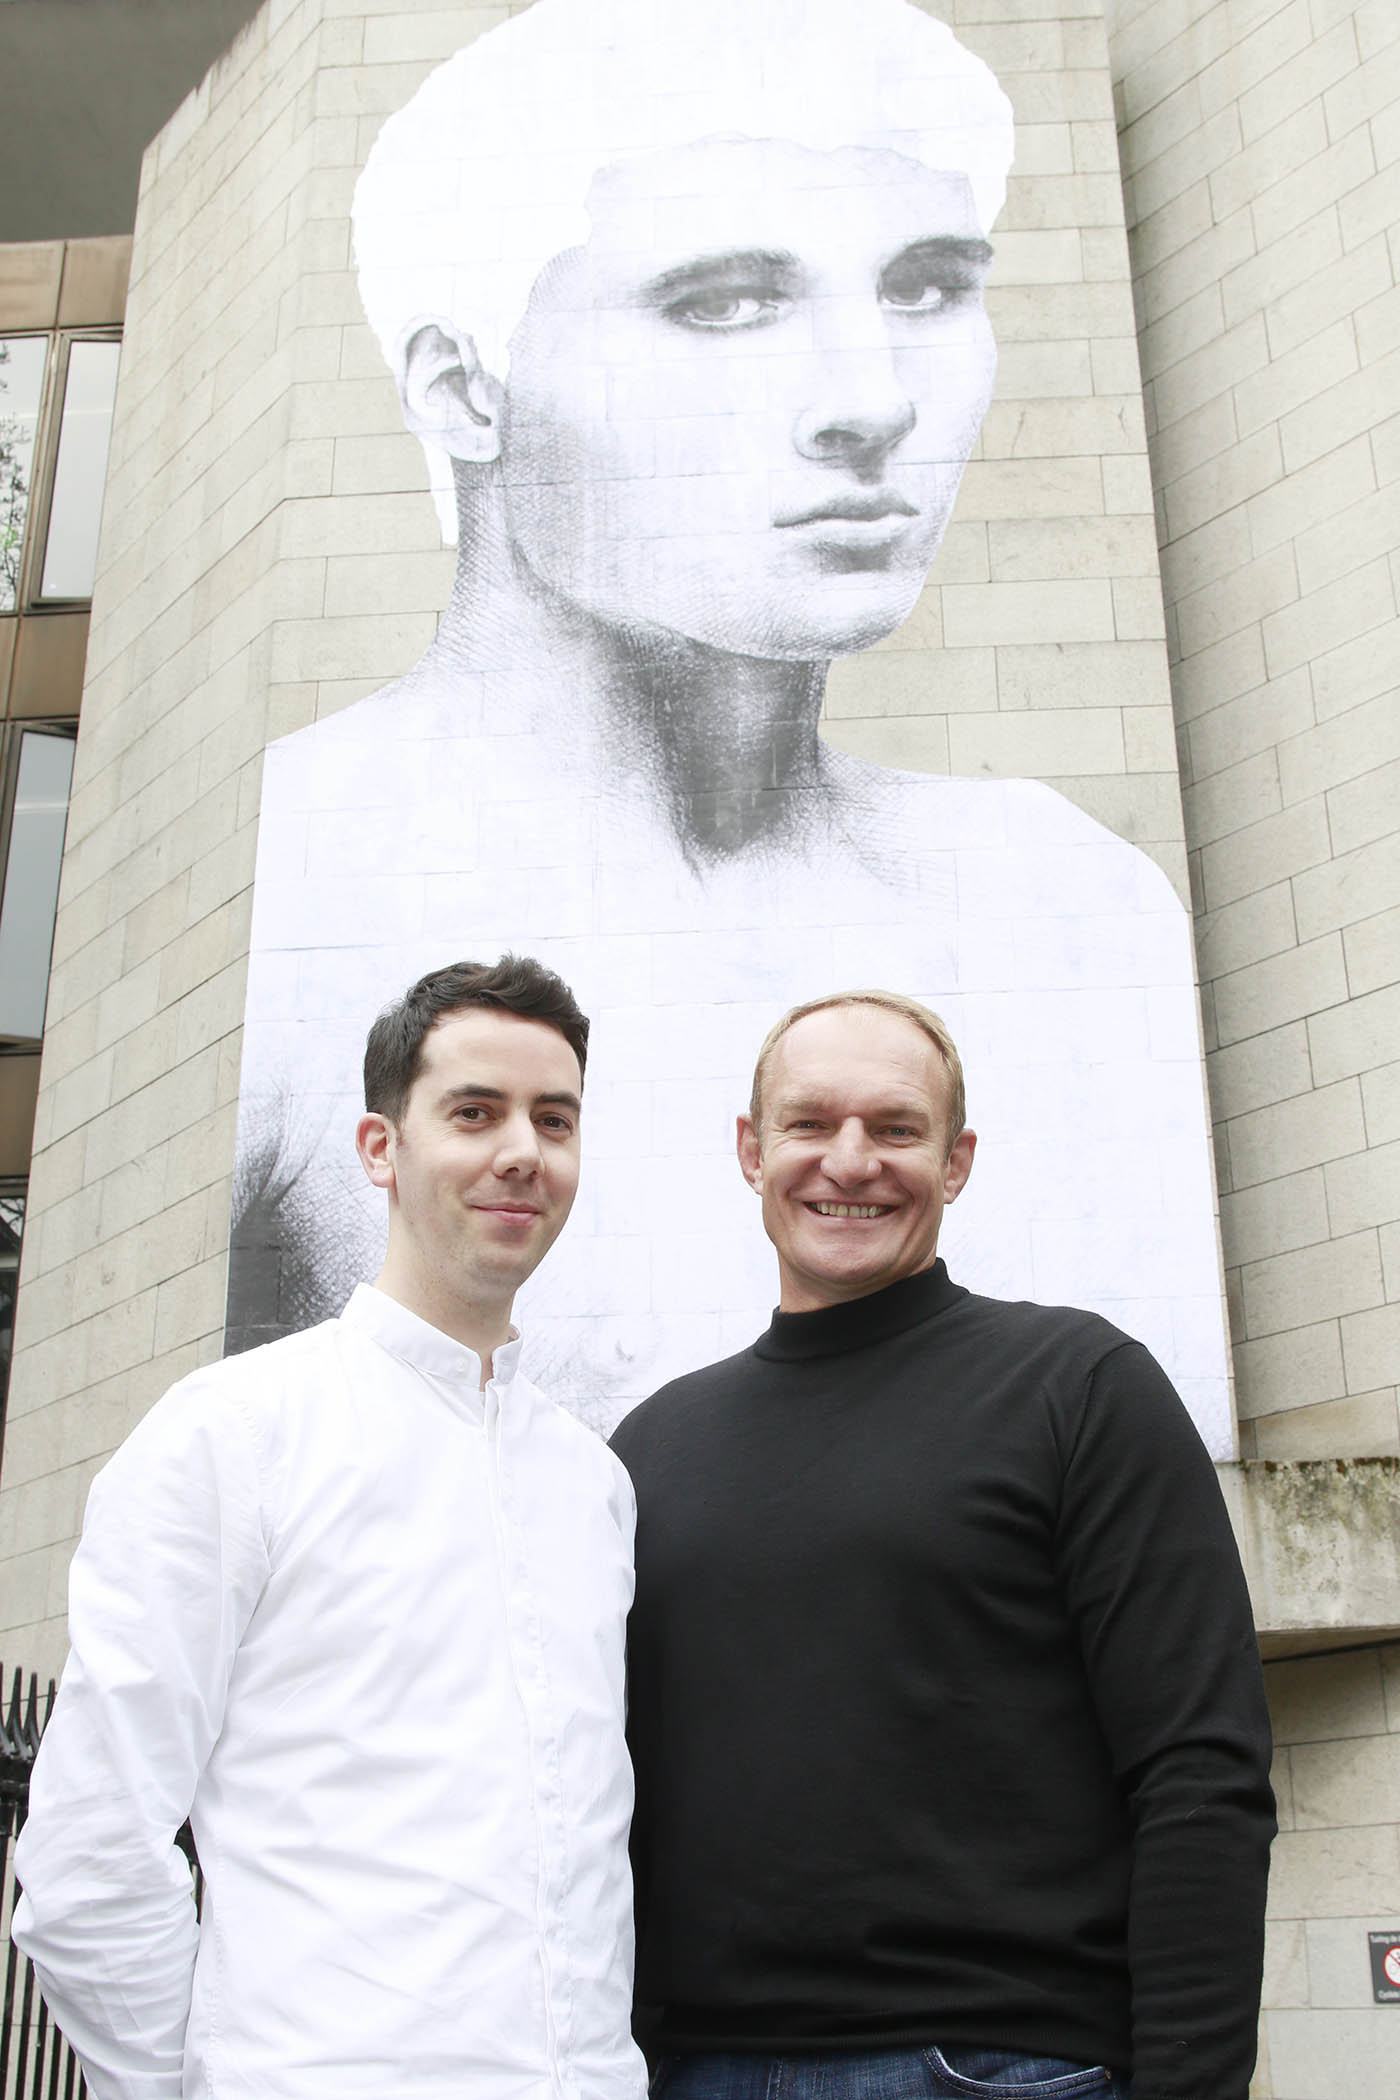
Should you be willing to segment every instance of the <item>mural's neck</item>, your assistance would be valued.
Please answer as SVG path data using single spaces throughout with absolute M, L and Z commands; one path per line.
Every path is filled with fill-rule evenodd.
M 790 662 L 733 655 L 661 629 L 630 629 L 605 621 L 539 585 L 504 546 L 504 534 L 482 532 L 477 518 L 432 654 L 446 674 L 483 679 L 488 731 L 533 731 L 580 788 L 591 779 L 601 793 L 638 803 L 648 822 L 663 824 L 690 865 L 700 868 L 770 845 L 794 842 L 810 821 L 816 787 L 831 793 L 817 729 L 827 670 L 825 662 Z

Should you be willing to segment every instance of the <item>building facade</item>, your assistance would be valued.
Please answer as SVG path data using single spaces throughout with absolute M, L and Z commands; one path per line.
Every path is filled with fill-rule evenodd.
M 1257 2094 L 1283 2100 L 1400 2096 L 1400 2008 L 1374 1997 L 1368 1935 L 1400 1926 L 1400 648 L 1400 22 L 1384 0 L 943 0 L 931 7 L 1011 101 L 1017 138 L 986 299 L 1001 358 L 991 403 L 955 442 L 971 455 L 930 571 L 901 614 L 847 623 L 828 652 L 821 737 L 901 821 L 960 841 L 926 868 L 931 924 L 953 907 L 969 953 L 929 949 L 916 990 L 948 1008 L 1006 1158 L 1015 1160 L 960 1252 L 995 1287 L 999 1223 L 1032 1219 L 1008 1286 L 1105 1304 L 1168 1358 L 1217 1448 L 1252 1580 L 1274 1705 L 1281 1805 Z M 686 884 L 659 846 L 645 869 L 666 923 L 627 917 L 627 868 L 596 846 L 551 860 L 579 808 L 547 771 L 501 772 L 494 851 L 536 877 L 501 906 L 425 822 L 400 861 L 406 810 L 368 777 L 425 778 L 490 722 L 492 681 L 519 700 L 519 659 L 449 657 L 448 701 L 421 669 L 444 661 L 466 560 L 443 539 L 426 463 L 361 300 L 374 235 L 356 187 L 385 124 L 469 41 L 487 53 L 523 7 L 271 0 L 150 147 L 143 169 L 91 618 L 28 579 L 1 624 L 12 736 L 77 716 L 75 680 L 33 666 L 86 661 L 38 1079 L 0 1515 L 5 1659 L 57 1669 L 67 1566 L 91 1475 L 165 1385 L 223 1351 L 236 1209 L 257 1327 L 289 1287 L 288 1229 L 234 1184 L 248 1160 L 249 1045 L 359 1035 L 397 971 L 526 930 L 607 1013 L 620 1065 L 656 1055 L 720 1116 L 732 1114 L 732 1067 L 785 998 L 784 937 L 806 899 L 823 940 L 841 914 L 826 847 L 783 848 L 772 925 L 731 865 Z M 752 1311 L 743 1279 L 643 1274 L 607 1203 L 628 1130 L 662 1123 L 655 1097 L 630 1094 L 607 1124 L 579 1296 L 620 1275 L 698 1359 Z M 492 235 L 492 256 L 567 251 L 568 126 L 559 52 L 523 43 L 511 90 L 522 231 Z M 109 332 L 124 249 L 60 243 L 2 252 L 0 336 L 68 344 Z M 596 1368 L 605 1346 L 642 1373 L 653 1338 L 623 1295 L 559 1342 L 599 1422 L 629 1394 Z M 424 277 L 448 228 L 499 182 L 400 210 L 415 317 L 452 309 L 458 288 Z M 704 474 L 715 429 L 691 404 L 647 425 L 647 475 Z M 38 1029 L 0 1061 L 7 1173 L 23 1177 Z M 1015 1100 L 1030 1101 L 1085 1193 L 1076 1216 L 1050 1212 Z M 799 948 L 836 983 L 873 975 L 883 888 L 842 944 Z M 677 67 L 704 88 L 725 10 L 665 9 Z M 1063 1054 L 1027 1077 L 1024 1012 L 1061 1016 Z M 665 539 L 654 510 L 629 524 L 614 463 L 602 537 Z M 1209 1416 L 1224 1279 L 1235 1413 Z M 657 377 L 635 362 L 626 400 L 590 393 L 614 433 Z M 1020 854 L 1039 871 L 984 908 L 963 903 Z M 578 0 L 585 58 L 628 13 Z M 1195 984 L 1171 962 L 1173 910 L 1194 936 Z M 1149 1229 L 1103 1231 L 1121 1182 Z M 609 576 L 567 572 L 576 599 L 607 593 Z M 672 1154 L 652 1135 L 646 1178 L 664 1184 Z M 301 1164 L 313 1216 L 336 1186 Z M 400 916 L 373 934 L 364 917 L 382 892 Z M 850 152 L 837 116 L 809 152 Z M 108 271 L 103 313 L 71 288 Z M 681 633 L 713 617 L 665 600 Z M 687 326 L 729 325 L 692 300 Z M 698 1007 L 721 1019 L 696 1048 Z

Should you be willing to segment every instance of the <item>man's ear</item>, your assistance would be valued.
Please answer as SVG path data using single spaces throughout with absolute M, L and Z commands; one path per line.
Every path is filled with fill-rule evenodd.
M 742 1113 L 737 1119 L 737 1153 L 742 1172 L 751 1188 L 761 1195 L 763 1182 L 760 1141 L 751 1117 Z
M 943 1191 L 945 1204 L 954 1201 L 970 1177 L 977 1141 L 976 1132 L 966 1126 L 955 1140 L 945 1168 Z
M 356 1149 L 367 1177 L 375 1187 L 389 1189 L 394 1188 L 394 1127 L 390 1119 L 381 1113 L 367 1112 L 358 1122 L 356 1132 Z
M 471 464 L 486 465 L 500 458 L 503 391 L 499 382 L 482 368 L 472 338 L 441 319 L 421 322 L 404 344 L 400 396 L 405 423 L 412 434 Z

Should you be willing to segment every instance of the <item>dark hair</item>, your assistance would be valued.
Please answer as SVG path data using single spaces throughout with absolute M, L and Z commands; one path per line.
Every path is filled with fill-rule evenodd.
M 493 965 L 462 961 L 430 972 L 409 988 L 402 998 L 381 1012 L 368 1033 L 364 1061 L 365 1108 L 399 1122 L 421 1067 L 424 1041 L 435 1024 L 448 1015 L 482 1006 L 556 1027 L 577 1056 L 582 1079 L 590 1025 L 563 979 L 533 958 L 506 953 Z

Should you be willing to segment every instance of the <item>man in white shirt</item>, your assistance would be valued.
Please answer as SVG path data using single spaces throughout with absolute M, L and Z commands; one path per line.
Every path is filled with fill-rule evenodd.
M 520 1376 L 512 1299 L 561 1231 L 575 1196 L 587 1023 L 563 982 L 532 959 L 436 970 L 376 1020 L 367 1044 L 359 1159 L 388 1204 L 388 1255 L 374 1287 L 360 1285 L 339 1319 L 188 1376 L 157 1403 L 94 1485 L 71 1580 L 71 1656 L 36 1768 L 17 1866 L 25 1891 L 13 1924 L 57 2019 L 83 2060 L 93 2100 L 464 2100 L 641 2100 L 645 2071 L 629 2033 L 632 1933 L 626 1838 L 633 1793 L 623 1737 L 623 1637 L 632 1591 L 633 1500 L 624 1471 L 604 1446 Z M 200 1924 L 174 1834 L 188 1815 L 207 1881 Z

